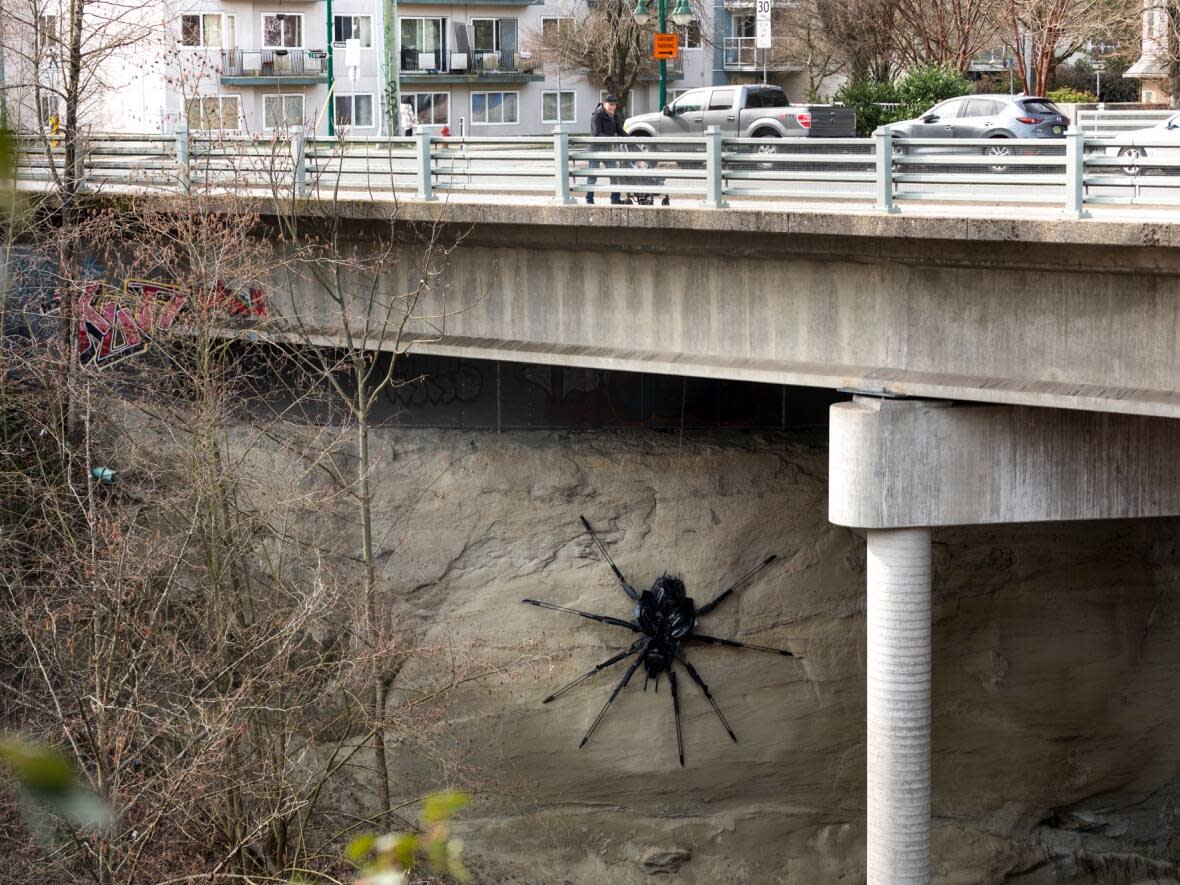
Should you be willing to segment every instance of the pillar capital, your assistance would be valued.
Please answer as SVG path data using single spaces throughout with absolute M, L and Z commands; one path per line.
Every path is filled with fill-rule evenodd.
M 835 524 L 865 528 L 932 527 L 950 525 L 1171 516 L 1180 515 L 1180 485 L 1173 466 L 1180 461 L 1180 423 L 1173 419 L 1069 410 L 948 403 L 943 401 L 859 397 L 830 407 L 829 520 Z

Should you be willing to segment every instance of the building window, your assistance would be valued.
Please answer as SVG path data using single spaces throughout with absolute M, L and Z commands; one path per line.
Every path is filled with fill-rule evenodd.
M 576 121 L 576 95 L 574 91 L 542 91 L 542 123 L 564 123 Z M 558 115 L 560 103 L 560 119 Z
M 472 19 L 473 35 L 473 47 L 476 52 L 492 52 L 504 50 L 514 51 L 517 47 L 517 19 Z
M 337 126 L 362 127 L 373 127 L 373 95 L 368 94 L 335 95 L 335 121 Z
M 548 17 L 542 18 L 542 41 L 547 45 L 552 45 L 557 42 L 559 38 L 563 39 L 567 37 L 573 25 L 573 17 Z
M 301 93 L 290 95 L 264 95 L 264 128 L 269 129 L 281 128 L 302 124 L 304 119 L 304 97 Z
M 263 48 L 301 48 L 303 44 L 302 14 L 271 13 L 262 15 L 263 41 Z
M 445 18 L 400 18 L 401 38 L 401 69 L 406 71 L 429 70 L 445 70 Z
M 187 47 L 222 48 L 228 49 L 235 47 L 236 16 L 216 13 L 206 14 L 186 14 L 181 16 L 181 45 Z
M 412 102 L 418 122 L 423 124 L 444 125 L 449 125 L 449 93 L 443 92 L 408 93 L 404 92 L 400 95 L 402 102 Z
M 240 98 L 234 94 L 224 96 L 206 96 L 186 100 L 186 113 L 189 129 L 232 131 L 240 129 Z
M 698 49 L 702 48 L 702 38 L 700 25 L 699 21 L 694 20 L 687 25 L 673 25 L 674 29 L 679 35 L 679 48 L 683 50 Z
M 38 15 L 35 40 L 37 50 L 44 50 L 55 45 L 60 42 L 60 21 L 58 15 Z
M 372 16 L 366 15 L 336 15 L 334 19 L 334 42 L 343 42 L 349 39 L 359 39 L 361 48 L 372 48 Z
M 519 123 L 518 108 L 519 92 L 480 92 L 471 94 L 471 118 L 473 124 L 494 125 Z
M 40 123 L 45 126 L 49 127 L 51 131 L 55 131 L 60 124 L 60 96 L 53 94 L 46 94 L 42 93 L 39 100 Z

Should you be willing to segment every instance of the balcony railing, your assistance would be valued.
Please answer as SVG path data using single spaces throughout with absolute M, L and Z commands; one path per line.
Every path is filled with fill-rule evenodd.
M 222 76 L 239 77 L 310 77 L 326 74 L 326 50 L 284 49 L 274 49 L 252 50 L 235 49 L 222 52 Z
M 412 73 L 435 73 L 466 74 L 532 73 L 536 63 L 531 59 L 523 59 L 517 50 L 477 50 L 445 52 L 441 50 L 422 51 L 411 48 L 403 48 L 401 56 L 401 71 Z

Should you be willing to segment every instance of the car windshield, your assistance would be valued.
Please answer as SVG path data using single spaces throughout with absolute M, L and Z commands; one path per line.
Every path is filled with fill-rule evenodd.
M 1025 100 L 1021 103 L 1025 110 L 1031 113 L 1036 113 L 1062 115 L 1062 111 L 1049 101 L 1041 99 L 1033 99 L 1029 100 Z

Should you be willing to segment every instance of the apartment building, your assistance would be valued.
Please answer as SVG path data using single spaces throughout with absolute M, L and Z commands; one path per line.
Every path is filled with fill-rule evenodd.
M 604 93 L 581 72 L 542 62 L 531 49 L 547 29 L 560 27 L 563 19 L 587 14 L 591 0 L 486 0 L 448 3 L 443 0 L 398 0 L 395 14 L 385 0 L 320 0 L 179 0 L 151 0 L 143 6 L 143 40 L 129 41 L 104 80 L 113 86 L 85 117 L 96 129 L 172 132 L 183 119 L 191 130 L 265 136 L 299 124 L 319 134 L 386 135 L 385 108 L 395 67 L 402 100 L 410 102 L 420 123 L 446 125 L 452 133 L 479 136 L 542 134 L 561 124 L 576 132 L 588 130 L 590 116 Z M 714 0 L 715 6 L 702 8 L 701 20 L 680 28 L 680 58 L 669 64 L 669 100 L 690 87 L 769 80 L 782 84 L 795 99 L 803 97 L 802 65 L 778 59 L 768 65 L 754 46 L 754 0 Z M 632 92 L 628 114 L 658 110 L 658 86 L 654 73 L 642 79 Z M 60 17 L 43 16 L 39 29 L 23 38 L 45 46 L 60 40 Z M 47 82 L 57 77 L 51 53 L 30 54 L 30 69 Z M 25 122 L 49 122 L 58 110 L 51 99 L 24 115 Z

